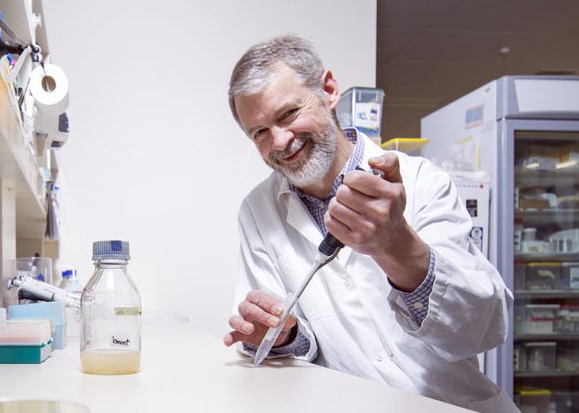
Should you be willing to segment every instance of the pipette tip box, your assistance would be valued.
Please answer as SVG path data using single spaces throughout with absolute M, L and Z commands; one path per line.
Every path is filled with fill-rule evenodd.
M 26 364 L 41 363 L 51 355 L 52 351 L 51 322 L 48 320 L 10 320 L 0 322 L 0 363 L 5 364 Z
M 50 302 L 16 305 L 10 306 L 8 311 L 10 320 L 19 319 L 48 319 L 52 321 L 54 325 L 53 338 L 53 344 L 55 349 L 63 349 L 66 344 L 66 325 L 65 304 L 60 301 L 54 301 Z

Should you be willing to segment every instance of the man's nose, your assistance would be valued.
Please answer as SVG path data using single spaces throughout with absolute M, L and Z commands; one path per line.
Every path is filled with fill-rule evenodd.
M 294 135 L 291 131 L 285 128 L 276 126 L 271 129 L 272 137 L 272 149 L 276 151 L 280 151 L 285 150 L 292 139 L 293 139 Z

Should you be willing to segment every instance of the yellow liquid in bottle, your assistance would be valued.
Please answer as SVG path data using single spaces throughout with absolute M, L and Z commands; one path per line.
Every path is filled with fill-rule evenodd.
M 135 351 L 108 349 L 100 350 L 86 350 L 81 352 L 81 364 L 84 372 L 90 374 L 115 375 L 136 373 L 139 368 L 141 355 L 139 351 Z

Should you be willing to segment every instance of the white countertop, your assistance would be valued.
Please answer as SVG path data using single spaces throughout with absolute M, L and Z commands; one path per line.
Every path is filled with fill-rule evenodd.
M 220 338 L 196 331 L 188 324 L 144 325 L 142 335 L 142 354 L 141 369 L 138 374 L 118 376 L 85 375 L 80 369 L 79 342 L 69 343 L 65 349 L 54 351 L 51 357 L 41 364 L 25 365 L 0 364 L 0 399 L 43 399 L 76 401 L 88 406 L 92 413 L 173 412 L 189 411 L 210 412 L 295 413 L 318 412 L 398 412 L 458 413 L 470 411 L 424 397 L 413 395 L 379 384 L 304 362 L 288 359 L 266 360 L 262 366 L 253 368 L 252 359 L 241 356 L 232 348 L 225 348 Z

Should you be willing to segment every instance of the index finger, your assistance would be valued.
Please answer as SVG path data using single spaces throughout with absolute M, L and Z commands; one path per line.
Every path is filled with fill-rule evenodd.
M 247 301 L 258 306 L 264 310 L 274 315 L 279 316 L 282 314 L 283 310 L 280 301 L 268 294 L 262 291 L 254 290 L 248 293 L 246 297 Z

